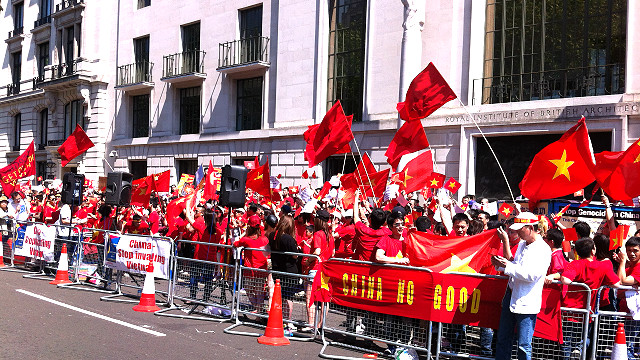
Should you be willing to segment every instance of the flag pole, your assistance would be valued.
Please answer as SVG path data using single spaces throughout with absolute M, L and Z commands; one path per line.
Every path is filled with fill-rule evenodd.
M 371 188 L 372 186 L 372 193 L 373 191 L 373 185 L 369 176 L 366 166 L 363 166 L 364 170 L 368 180 L 368 184 Z M 353 140 L 359 154 L 361 159 L 362 159 L 362 155 L 357 142 L 355 135 L 354 136 Z M 364 189 L 362 190 L 366 191 L 366 189 L 367 188 L 363 187 Z M 352 152 L 352 156 L 354 156 L 354 159 L 355 161 L 355 157 Z M 357 164 L 356 166 L 356 171 L 357 169 Z M 374 192 L 374 196 L 375 198 L 375 194 Z M 358 176 L 362 177 L 359 175 L 358 175 Z
M 504 178 L 510 194 L 514 204 L 516 203 L 514 195 L 505 173 L 493 149 L 485 135 L 478 124 L 470 113 L 466 107 L 461 101 L 459 97 L 456 97 L 460 105 L 464 110 L 466 114 L 472 121 L 478 130 L 485 141 L 495 159 L 500 171 Z

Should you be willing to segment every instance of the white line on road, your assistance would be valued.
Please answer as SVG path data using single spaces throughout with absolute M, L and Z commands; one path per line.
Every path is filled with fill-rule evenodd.
M 51 303 L 60 306 L 82 313 L 91 316 L 111 322 L 124 326 L 156 336 L 161 337 L 166 335 L 166 334 L 147 329 L 139 326 L 115 319 L 83 309 L 48 298 L 22 289 L 16 289 L 16 291 Z

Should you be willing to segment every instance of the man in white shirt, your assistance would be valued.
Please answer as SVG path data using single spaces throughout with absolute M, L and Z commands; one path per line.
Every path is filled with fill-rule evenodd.
M 540 311 L 542 303 L 542 292 L 545 276 L 551 260 L 551 251 L 538 231 L 538 218 L 534 213 L 524 212 L 518 215 L 510 228 L 517 231 L 521 240 L 515 253 L 512 257 L 508 236 L 505 230 L 501 228 L 498 229 L 498 234 L 503 244 L 503 256 L 492 256 L 492 264 L 509 277 L 508 287 L 502 302 L 502 308 L 496 348 L 495 360 L 510 360 L 512 351 L 514 334 L 518 335 L 518 344 L 517 359 L 522 360 L 530 360 L 532 355 L 532 341 L 537 315 Z
M 8 205 L 9 210 L 9 214 L 14 217 L 18 221 L 27 221 L 29 216 L 28 208 L 20 192 L 14 191 L 11 195 L 11 200 Z

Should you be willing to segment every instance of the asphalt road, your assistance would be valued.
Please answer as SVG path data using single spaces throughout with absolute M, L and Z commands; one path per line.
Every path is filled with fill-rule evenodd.
M 258 344 L 255 337 L 225 334 L 222 330 L 231 324 L 156 316 L 151 313 L 139 313 L 132 310 L 134 304 L 100 301 L 101 293 L 59 288 L 43 280 L 23 278 L 22 273 L 0 271 L 0 358 L 9 359 L 31 358 L 40 359 L 237 359 L 317 359 L 322 345 L 318 342 L 292 342 L 290 346 L 275 347 Z

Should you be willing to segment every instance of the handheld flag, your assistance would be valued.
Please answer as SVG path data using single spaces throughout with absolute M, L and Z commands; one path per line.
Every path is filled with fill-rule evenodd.
M 513 214 L 514 210 L 512 206 L 510 204 L 506 203 L 502 203 L 502 204 L 499 209 L 499 212 L 507 218 L 508 218 Z
M 435 172 L 432 172 L 428 179 L 426 180 L 428 181 L 427 186 L 430 188 L 440 188 L 443 186 L 446 175 Z
M 333 154 L 350 152 L 349 142 L 354 138 L 351 128 L 353 116 L 346 116 L 339 101 L 337 101 L 331 109 L 326 114 L 320 124 L 309 126 L 308 130 L 304 132 L 304 138 L 307 144 L 304 154 L 304 157 L 309 163 L 310 168 L 320 163 Z
M 58 153 L 60 154 L 62 161 L 62 167 L 66 166 L 69 162 L 86 151 L 94 146 L 94 144 L 89 138 L 84 131 L 80 126 L 81 125 L 76 125 L 74 132 L 66 139 L 58 149 Z
M 402 156 L 408 154 L 428 148 L 429 144 L 424 129 L 420 121 L 415 122 L 407 122 L 400 127 L 389 145 L 385 155 L 387 157 L 387 161 L 392 167 L 395 172 L 400 162 Z
M 627 237 L 630 229 L 630 225 L 620 224 L 615 230 L 610 233 L 610 243 L 609 250 L 613 250 L 621 247 L 624 241 Z
M 452 177 L 445 183 L 444 187 L 445 189 L 450 191 L 453 194 L 457 192 L 461 186 L 461 183 L 460 183 L 455 179 Z
M 406 121 L 412 121 L 419 120 L 428 116 L 449 101 L 457 97 L 435 66 L 430 62 L 428 66 L 419 74 L 414 78 L 409 87 L 406 94 L 405 101 L 397 104 L 397 108 L 400 118 Z

